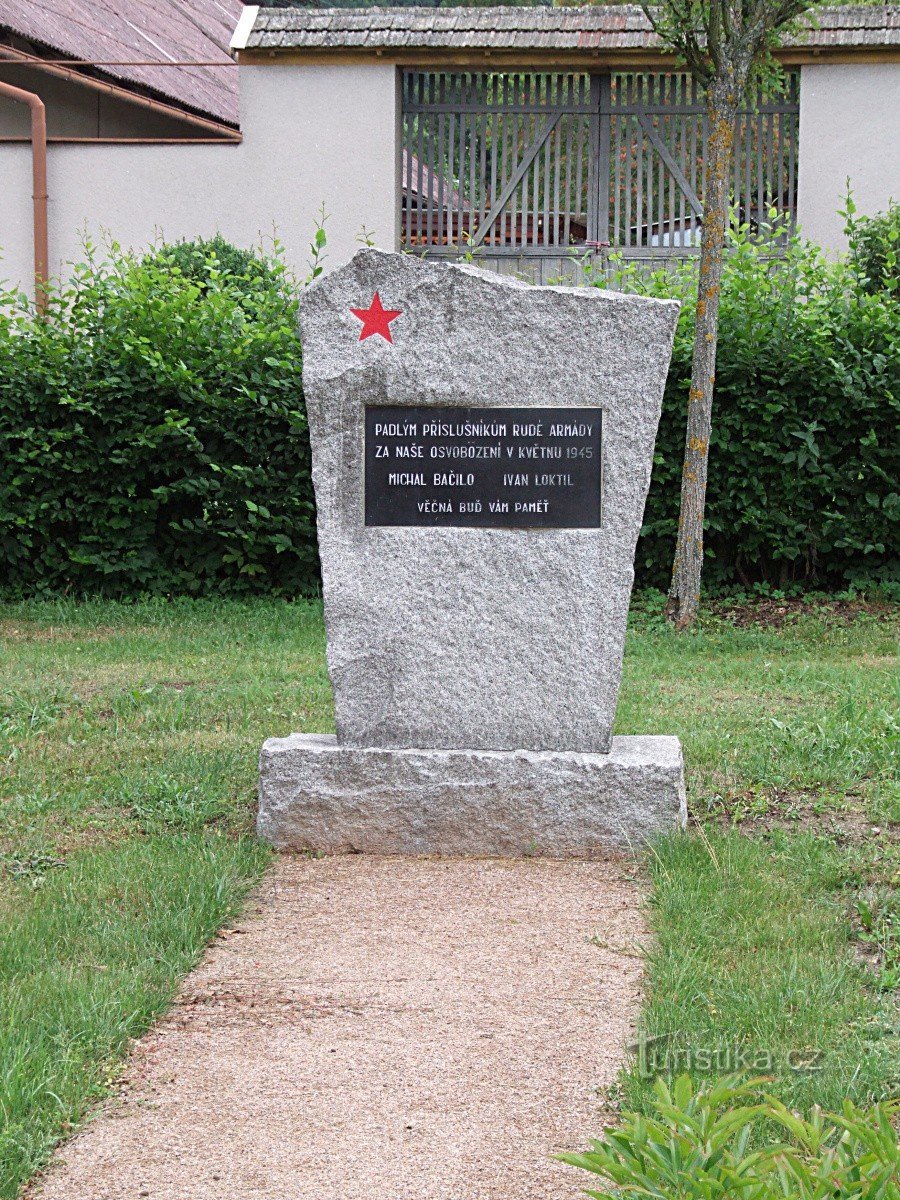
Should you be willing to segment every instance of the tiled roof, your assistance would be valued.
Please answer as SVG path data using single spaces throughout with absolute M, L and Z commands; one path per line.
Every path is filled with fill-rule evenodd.
M 235 126 L 238 122 L 238 85 L 235 67 L 182 67 L 164 64 L 193 61 L 232 63 L 227 46 L 243 7 L 241 0 L 27 0 L 0 0 L 0 43 L 12 34 L 35 46 L 33 53 L 50 58 L 75 58 L 85 61 L 159 62 L 159 66 L 106 66 L 97 72 L 126 85 L 134 84 L 178 105 Z
M 375 50 L 421 49 L 522 50 L 634 50 L 659 48 L 658 40 L 639 5 L 612 5 L 584 7 L 401 8 L 324 9 L 260 7 L 246 40 L 246 49 Z M 829 47 L 900 46 L 900 5 L 817 8 L 815 18 L 791 44 L 798 47 Z

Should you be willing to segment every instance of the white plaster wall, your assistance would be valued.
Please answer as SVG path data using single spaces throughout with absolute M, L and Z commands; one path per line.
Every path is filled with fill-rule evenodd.
M 107 234 L 126 246 L 144 248 L 159 234 L 168 239 L 210 235 L 218 231 L 239 245 L 250 246 L 276 233 L 285 246 L 287 264 L 304 277 L 317 213 L 323 201 L 327 212 L 327 268 L 342 264 L 359 246 L 357 239 L 364 225 L 379 246 L 394 249 L 397 243 L 398 126 L 398 75 L 393 65 L 273 66 L 240 68 L 243 143 L 236 145 L 50 145 L 48 159 L 49 225 L 51 270 L 64 276 L 66 263 L 78 260 L 85 231 L 97 240 Z M 33 258 L 30 146 L 0 144 L 0 277 L 31 291 Z
M 837 215 L 846 194 L 846 181 L 848 177 L 859 212 L 870 214 L 883 210 L 891 199 L 900 200 L 900 63 L 803 66 L 801 70 L 798 193 L 798 219 L 803 235 L 832 252 L 846 250 L 842 218 Z

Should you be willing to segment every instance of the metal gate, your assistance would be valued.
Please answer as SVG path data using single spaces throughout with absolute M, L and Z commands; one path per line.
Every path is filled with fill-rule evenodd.
M 627 257 L 651 260 L 694 253 L 699 245 L 702 216 L 703 173 L 708 133 L 704 105 L 687 73 L 442 73 L 407 71 L 403 79 L 402 246 L 429 257 L 472 255 L 482 264 L 542 280 L 569 274 L 580 255 L 619 253 Z M 754 105 L 738 115 L 731 196 L 737 219 L 769 237 L 773 211 L 782 230 L 793 227 L 796 211 L 798 100 L 799 76 L 788 74 L 781 95 L 757 98 Z

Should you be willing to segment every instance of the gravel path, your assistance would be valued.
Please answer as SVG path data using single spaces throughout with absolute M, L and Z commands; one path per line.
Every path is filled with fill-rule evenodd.
M 603 1126 L 602 1090 L 613 1081 L 636 1013 L 640 986 L 641 894 L 624 863 L 537 860 L 434 860 L 353 856 L 318 860 L 281 858 L 237 927 L 222 934 L 186 983 L 173 1011 L 136 1046 L 120 1095 L 59 1153 L 43 1183 L 31 1194 L 43 1200 L 497 1200 L 576 1200 L 589 1178 L 550 1159 L 554 1151 L 580 1147 Z

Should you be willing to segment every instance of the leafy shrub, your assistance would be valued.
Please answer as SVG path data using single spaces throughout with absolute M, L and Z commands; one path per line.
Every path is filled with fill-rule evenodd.
M 900 322 L 895 299 L 884 290 L 871 294 L 867 277 L 853 261 L 829 263 L 815 247 L 788 237 L 783 256 L 774 262 L 743 228 L 733 235 L 722 284 L 720 326 L 706 510 L 705 580 L 709 583 L 843 586 L 897 578 L 897 525 L 900 514 L 897 426 L 900 415 Z M 640 582 L 666 587 L 674 551 L 695 316 L 696 270 L 690 263 L 646 275 L 632 265 L 620 268 L 615 283 L 622 289 L 681 299 L 682 305 L 657 442 L 654 469 L 636 565 Z
M 189 280 L 206 285 L 214 277 L 223 277 L 235 285 L 245 284 L 252 289 L 255 285 L 271 286 L 278 290 L 284 285 L 284 273 L 280 263 L 269 259 L 251 250 L 235 246 L 218 234 L 209 239 L 185 240 L 164 244 L 144 256 L 143 263 L 157 265 Z
M 899 1105 L 887 1103 L 866 1112 L 847 1102 L 841 1115 L 815 1112 L 806 1120 L 769 1096 L 748 1104 L 759 1092 L 753 1081 L 712 1083 L 695 1092 L 688 1076 L 682 1076 L 671 1089 L 661 1080 L 656 1082 L 652 1116 L 626 1114 L 620 1130 L 611 1131 L 587 1153 L 561 1155 L 562 1160 L 611 1182 L 617 1191 L 588 1191 L 595 1200 L 616 1200 L 622 1196 L 686 1200 L 897 1200 L 900 1195 L 900 1146 L 890 1120 Z M 769 1134 L 773 1128 L 791 1140 L 770 1144 Z
M 896 298 L 900 292 L 900 204 L 891 202 L 886 212 L 871 216 L 857 216 L 852 197 L 848 195 L 846 213 L 850 255 L 866 291 L 875 294 L 881 291 L 889 292 Z
M 71 591 L 125 596 L 146 593 L 272 592 L 292 595 L 315 587 L 318 573 L 307 427 L 302 395 L 296 295 L 278 254 L 266 261 L 217 241 L 161 247 L 140 260 L 113 247 L 109 261 L 97 262 L 91 248 L 68 289 L 52 294 L 47 319 L 35 318 L 21 298 L 0 295 L 0 450 L 0 585 L 13 594 Z
M 302 593 L 318 587 L 318 564 L 295 293 L 279 255 L 267 259 L 216 239 L 160 246 L 141 260 L 115 249 L 106 263 L 89 254 L 67 289 L 52 295 L 48 320 L 36 320 L 21 297 L 0 293 L 0 587 L 7 593 Z M 839 587 L 897 578 L 897 424 L 900 405 L 900 336 L 896 292 L 871 280 L 889 278 L 897 260 L 885 249 L 875 268 L 875 246 L 894 242 L 849 214 L 853 254 L 847 263 L 831 263 L 797 238 L 788 238 L 783 258 L 773 265 L 742 229 L 735 234 L 725 270 L 708 494 L 705 580 L 711 584 Z M 622 267 L 617 286 L 683 301 L 656 449 L 655 466 L 635 569 L 640 584 L 666 588 L 674 549 L 694 322 L 695 277 L 692 265 L 652 273 Z M 311 278 L 320 272 L 324 233 L 318 229 Z

